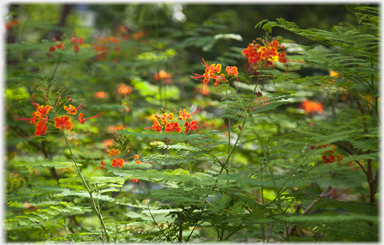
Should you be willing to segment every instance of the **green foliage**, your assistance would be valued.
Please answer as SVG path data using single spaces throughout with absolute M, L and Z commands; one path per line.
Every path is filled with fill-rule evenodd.
M 275 21 L 262 20 L 255 26 L 271 33 L 277 27 L 311 40 L 314 45 L 302 45 L 280 38 L 279 42 L 286 46 L 286 64 L 276 60 L 252 64 L 246 63 L 237 76 L 214 77 L 220 73 L 226 74 L 226 67 L 244 63 L 242 51 L 248 46 L 239 43 L 246 37 L 227 30 L 232 21 L 223 21 L 229 16 L 240 17 L 230 11 L 215 15 L 200 24 L 188 23 L 170 23 L 172 14 L 181 6 L 169 4 L 144 5 L 130 4 L 121 9 L 115 6 L 91 6 L 96 10 L 107 14 L 96 22 L 99 33 L 108 33 L 98 40 L 91 37 L 92 28 L 78 26 L 80 13 L 69 15 L 67 25 L 55 26 L 52 12 L 45 20 L 36 16 L 35 5 L 26 6 L 28 20 L 7 31 L 8 38 L 17 36 L 17 41 L 7 43 L 6 103 L 6 154 L 5 185 L 6 211 L 3 219 L 7 242 L 84 242 L 88 243 L 167 242 L 363 242 L 378 240 L 379 142 L 379 12 L 377 7 L 359 6 L 355 8 L 356 24 L 343 22 L 327 30 L 316 28 L 302 29 L 300 24 L 279 18 Z M 35 136 L 36 124 L 31 122 L 32 112 L 37 108 L 30 105 L 30 98 L 43 105 L 52 105 L 46 135 Z M 72 122 L 72 129 L 55 128 L 53 119 L 69 113 L 59 111 L 59 101 L 79 109 Z M 201 85 L 190 78 L 191 73 L 208 74 L 209 65 L 220 63 L 222 67 L 201 90 Z M 51 40 L 51 34 L 61 32 L 60 40 L 65 48 L 50 52 L 49 48 L 59 43 Z M 194 49 L 207 54 L 213 61 L 201 67 L 201 57 L 195 57 Z M 85 40 L 76 53 L 72 39 L 74 31 Z M 181 132 L 169 131 L 169 121 L 180 123 Z M 187 110 L 192 118 L 179 118 L 179 108 Z M 187 125 L 194 121 L 198 127 L 185 132 Z M 44 9 L 57 10 L 57 6 L 44 5 Z M 84 114 L 85 122 L 78 118 L 80 112 Z M 106 26 L 113 17 L 112 28 Z M 156 132 L 156 120 L 161 130 Z M 333 155 L 333 162 L 325 161 Z M 173 113 L 172 119 L 163 118 Z M 273 41 L 268 35 L 262 38 Z M 219 50 L 219 56 L 211 55 Z

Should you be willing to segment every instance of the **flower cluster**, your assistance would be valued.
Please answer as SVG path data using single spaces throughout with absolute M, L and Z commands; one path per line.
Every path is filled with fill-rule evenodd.
M 286 46 L 279 44 L 277 38 L 273 38 L 270 42 L 263 39 L 259 38 L 257 40 L 262 42 L 264 46 L 257 44 L 255 40 L 249 44 L 247 48 L 242 51 L 243 55 L 245 55 L 250 65 L 251 69 L 256 70 L 257 68 L 261 68 L 260 64 L 264 62 L 264 66 L 272 65 L 278 61 L 282 63 L 286 63 L 287 61 L 285 57 L 285 51 L 281 52 L 278 51 L 282 49 Z
M 154 116 L 154 122 L 152 126 L 144 129 L 151 129 L 157 132 L 162 132 L 163 126 L 161 125 L 165 125 L 165 132 L 171 132 L 175 131 L 180 134 L 182 130 L 180 126 L 180 121 L 185 121 L 184 126 L 184 130 L 187 135 L 189 131 L 191 134 L 193 130 L 197 130 L 198 127 L 195 120 L 189 121 L 187 120 L 191 118 L 191 115 L 193 115 L 202 110 L 201 109 L 200 107 L 198 110 L 191 114 L 188 113 L 186 109 L 181 109 L 180 107 L 179 111 L 179 115 L 176 121 L 176 118 L 174 118 L 174 113 L 176 113 L 176 109 L 174 109 L 173 113 L 168 111 L 168 110 L 161 109 L 163 112 L 163 114 L 157 112 Z
M 80 45 L 84 44 L 82 39 L 83 38 L 79 37 L 80 38 L 76 37 L 76 33 L 74 32 L 73 36 L 70 41 L 70 42 L 74 44 L 74 51 L 76 54 L 79 50 L 79 45 Z
M 67 106 L 68 103 L 72 102 L 72 98 L 68 95 L 64 96 L 65 90 L 65 85 L 60 88 L 55 87 L 58 83 L 48 77 L 41 76 L 41 80 L 35 79 L 35 86 L 31 86 L 31 90 L 35 90 L 43 94 L 39 96 L 34 93 L 30 98 L 32 105 L 36 110 L 32 112 L 32 117 L 30 118 L 23 117 L 12 112 L 11 113 L 15 116 L 11 116 L 16 120 L 24 121 L 35 126 L 35 131 L 34 135 L 30 137 L 47 135 L 48 124 L 53 125 L 61 131 L 64 130 L 71 130 L 73 126 L 73 122 L 69 116 L 70 115 L 76 115 L 77 113 L 83 106 L 82 101 L 78 107 L 75 107 L 70 104 Z M 85 120 L 98 117 L 102 115 L 102 113 L 89 118 L 83 118 L 83 113 L 80 113 L 78 120 L 82 125 Z M 54 122 L 49 124 L 49 119 L 48 114 L 54 114 Z M 68 115 L 60 115 L 59 112 L 64 109 Z M 34 101 L 37 101 L 44 104 L 43 106 Z
M 131 142 L 130 142 L 128 137 L 124 136 L 118 135 L 116 139 L 114 139 L 110 149 L 107 150 L 108 154 L 108 156 L 113 158 L 112 161 L 111 166 L 114 167 L 118 167 L 123 168 L 125 160 L 125 155 L 129 154 L 130 152 L 129 148 L 135 144 Z M 127 158 L 133 158 L 136 164 L 141 164 L 142 161 L 139 160 L 140 156 L 136 154 L 132 157 Z M 102 163 L 104 163 L 103 160 Z
M 322 149 L 332 147 L 332 149 L 325 152 L 325 153 L 322 157 L 323 164 L 324 163 L 332 163 L 336 161 L 341 161 L 344 157 L 344 155 L 337 154 L 335 157 L 334 153 L 336 146 L 332 144 L 327 143 L 329 144 L 324 144 L 320 147 L 324 148 Z
M 218 85 L 218 84 L 226 82 L 228 79 L 228 77 L 232 76 L 237 77 L 238 73 L 238 70 L 236 66 L 227 66 L 225 70 L 226 70 L 227 76 L 223 73 L 221 73 L 221 68 L 222 68 L 221 64 L 214 64 L 208 65 L 205 61 L 203 58 L 203 66 L 205 66 L 205 74 L 201 75 L 195 73 L 190 77 L 196 80 L 200 80 L 203 79 L 203 83 L 208 83 L 211 79 L 215 81 L 214 85 Z
M 71 44 L 72 42 L 74 46 L 73 47 L 75 53 L 77 53 L 79 50 L 79 45 L 83 45 L 84 43 L 81 37 L 76 37 L 76 33 L 74 31 L 73 36 L 70 40 Z M 49 50 L 50 54 L 51 53 L 58 49 L 64 49 L 64 46 L 65 42 L 57 41 L 56 42 L 56 38 L 52 38 L 53 42 L 58 43 L 50 47 Z

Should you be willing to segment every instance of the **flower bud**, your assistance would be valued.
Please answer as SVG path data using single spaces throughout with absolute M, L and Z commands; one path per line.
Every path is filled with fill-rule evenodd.
M 67 95 L 66 98 L 70 98 L 70 95 Z
M 59 102 L 58 105 L 61 106 L 62 104 L 62 102 Z
M 59 101 L 62 97 L 60 96 L 58 97 Z
M 57 92 L 57 95 L 60 95 L 60 92 Z
M 46 88 L 46 92 L 47 91 L 50 89 Z
M 61 90 L 64 92 L 65 92 L 65 89 Z
M 48 98 L 45 98 L 45 101 L 48 101 Z
M 46 94 L 43 94 L 43 97 L 46 97 Z
M 61 87 L 64 89 L 65 87 L 66 86 Z
M 73 101 L 72 100 L 72 98 L 69 98 L 69 102 Z

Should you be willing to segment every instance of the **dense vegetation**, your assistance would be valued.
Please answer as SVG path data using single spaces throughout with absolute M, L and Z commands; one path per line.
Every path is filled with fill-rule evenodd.
M 250 5 L 228 6 L 175 4 L 77 5 L 19 4 L 10 6 L 6 21 L 6 71 L 3 92 L 5 99 L 5 137 L 6 149 L 4 177 L 5 190 L 4 239 L 8 242 L 229 242 L 349 242 L 378 241 L 379 143 L 379 9 L 377 5 L 355 6 L 296 6 L 302 15 L 292 20 L 294 6 Z

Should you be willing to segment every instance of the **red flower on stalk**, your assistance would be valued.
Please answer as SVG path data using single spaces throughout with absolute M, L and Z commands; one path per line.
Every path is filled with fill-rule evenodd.
M 122 168 L 124 164 L 124 160 L 122 159 L 116 159 L 116 158 L 112 160 L 112 167 L 115 167 L 120 166 L 120 168 Z
M 55 120 L 55 127 L 61 129 L 59 130 L 66 129 L 71 130 L 72 128 L 72 122 L 71 124 L 69 116 L 63 116 L 59 117 L 55 117 L 54 122 Z
M 187 123 L 186 121 L 184 125 L 185 127 L 185 133 L 187 134 L 189 130 L 192 133 L 193 130 L 197 130 L 198 126 L 196 125 L 196 121 L 193 121 L 189 123 L 188 120 Z
M 180 126 L 178 122 L 173 122 L 175 123 L 167 123 L 165 126 L 165 132 L 168 132 L 175 131 L 179 133 L 181 132 L 181 130 Z

